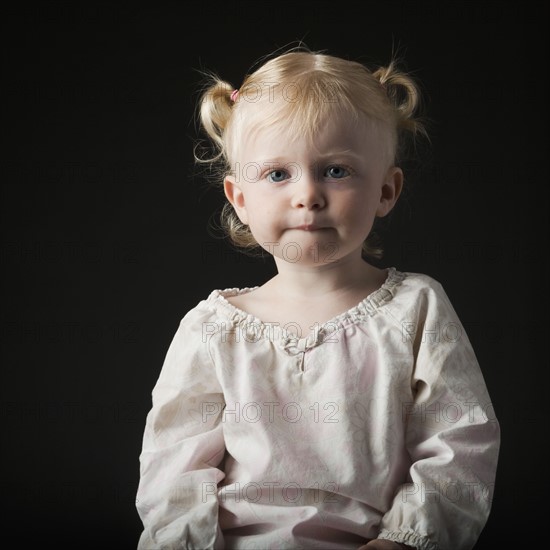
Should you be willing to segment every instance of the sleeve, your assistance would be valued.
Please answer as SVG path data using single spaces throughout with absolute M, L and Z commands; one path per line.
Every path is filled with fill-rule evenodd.
M 223 394 L 207 347 L 208 343 L 202 330 L 205 325 L 204 316 L 195 308 L 183 318 L 169 348 L 157 382 L 152 392 L 152 407 L 146 418 L 140 462 L 140 479 L 137 493 L 136 506 L 144 528 L 138 543 L 138 550 L 163 549 L 222 549 L 224 544 L 218 520 L 217 484 L 226 476 L 220 468 L 225 451 L 221 419 L 224 402 Z
M 404 323 L 415 359 L 412 380 L 412 401 L 401 404 L 406 433 L 406 446 L 411 460 L 408 481 L 400 487 L 389 510 L 383 517 L 379 537 L 410 545 L 420 550 L 469 550 L 473 548 L 489 516 L 495 480 L 500 442 L 500 428 L 476 357 L 465 331 L 444 290 L 437 281 L 432 280 L 432 284 L 422 295 L 411 322 Z

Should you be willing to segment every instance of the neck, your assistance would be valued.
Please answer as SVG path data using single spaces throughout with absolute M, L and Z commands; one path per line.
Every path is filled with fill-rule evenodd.
M 363 260 L 360 255 L 354 255 L 330 263 L 314 265 L 307 265 L 293 264 L 275 257 L 278 273 L 268 284 L 274 290 L 280 289 L 286 298 L 301 300 L 320 297 L 329 294 L 338 294 L 363 288 L 380 277 L 380 270 L 372 266 Z

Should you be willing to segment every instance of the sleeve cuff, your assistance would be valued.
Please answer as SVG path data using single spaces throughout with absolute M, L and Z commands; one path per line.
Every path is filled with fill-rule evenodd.
M 442 550 L 438 544 L 429 540 L 424 536 L 422 536 L 412 531 L 391 531 L 384 528 L 379 534 L 377 538 L 391 541 L 412 546 L 417 550 Z

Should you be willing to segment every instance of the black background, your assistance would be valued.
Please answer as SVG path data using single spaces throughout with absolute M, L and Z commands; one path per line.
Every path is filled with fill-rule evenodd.
M 186 5 L 174 2 L 147 7 L 93 3 L 84 7 L 59 3 L 2 9 L 2 249 L 2 499 L 10 511 L 1 538 L 22 545 L 51 543 L 58 548 L 135 548 L 142 527 L 134 505 L 141 439 L 151 391 L 180 318 L 213 289 L 260 284 L 273 273 L 272 263 L 238 255 L 208 232 L 208 220 L 222 204 L 221 193 L 208 187 L 193 165 L 192 147 L 197 136 L 193 115 L 201 69 L 213 70 L 238 87 L 249 67 L 260 57 L 301 39 L 311 48 L 374 64 L 386 64 L 396 46 L 425 89 L 433 141 L 384 235 L 386 256 L 380 265 L 429 274 L 443 284 L 467 330 L 483 370 L 502 429 L 502 447 L 492 514 L 476 548 L 495 548 L 498 540 L 529 549 L 547 530 L 547 386 L 547 227 L 547 9 L 530 2 L 388 2 L 295 4 L 283 2 Z

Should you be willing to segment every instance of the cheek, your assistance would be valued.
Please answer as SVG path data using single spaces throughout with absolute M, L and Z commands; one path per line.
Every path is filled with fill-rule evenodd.
M 342 216 L 348 219 L 352 219 L 356 221 L 366 218 L 372 212 L 376 210 L 376 205 L 373 204 L 372 200 L 369 196 L 362 194 L 357 194 L 353 193 L 346 197 L 342 197 L 342 200 L 336 202 L 335 206 Z
M 376 216 L 377 204 L 372 197 L 367 197 L 362 195 L 353 197 L 353 200 L 345 201 L 344 204 L 339 205 L 339 211 L 338 215 L 344 222 L 350 232 L 355 233 L 355 232 L 368 234 L 372 227 L 375 216 Z
M 277 207 L 264 198 L 260 198 L 257 200 L 250 200 L 248 203 L 247 209 L 249 220 L 249 224 L 253 232 L 258 234 L 258 236 L 270 233 L 277 228 L 283 217 L 277 213 Z
M 248 197 L 247 202 L 247 208 L 249 211 L 249 215 L 254 218 L 257 222 L 270 223 L 276 222 L 281 216 L 277 201 L 274 197 L 271 197 L 260 194 L 253 194 Z

